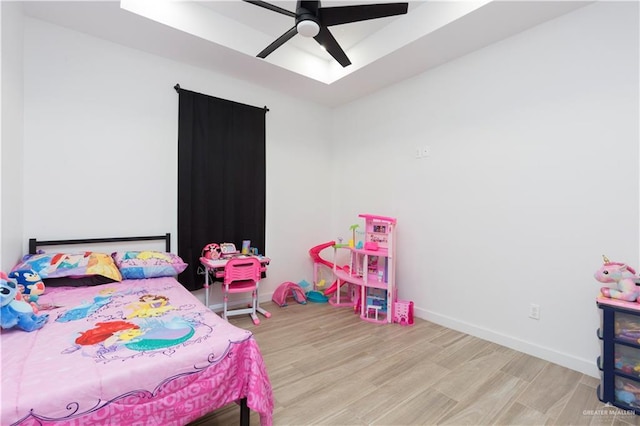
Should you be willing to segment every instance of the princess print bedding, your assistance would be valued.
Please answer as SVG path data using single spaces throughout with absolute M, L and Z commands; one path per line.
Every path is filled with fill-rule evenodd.
M 259 348 L 250 331 L 240 329 L 228 323 L 206 308 L 172 277 L 127 280 L 89 287 L 50 287 L 39 301 L 53 307 L 43 328 L 29 333 L 16 329 L 2 330 L 2 398 L 1 425 L 183 425 L 227 404 L 246 397 L 248 407 L 259 413 L 262 426 L 272 424 L 273 398 L 271 386 Z

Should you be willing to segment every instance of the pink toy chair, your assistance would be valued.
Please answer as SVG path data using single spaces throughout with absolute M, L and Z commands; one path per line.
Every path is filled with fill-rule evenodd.
M 261 275 L 261 266 L 259 260 L 255 258 L 235 258 L 228 261 L 224 270 L 224 279 L 222 289 L 224 293 L 224 299 L 223 318 L 227 321 L 229 316 L 244 314 L 250 314 L 254 324 L 257 325 L 261 322 L 256 314 L 258 305 L 258 288 Z M 245 308 L 228 310 L 228 295 L 234 293 L 244 293 L 247 292 L 252 292 L 252 298 L 250 308 Z

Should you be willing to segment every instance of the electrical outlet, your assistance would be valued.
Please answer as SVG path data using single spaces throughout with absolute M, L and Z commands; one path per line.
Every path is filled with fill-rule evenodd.
M 540 318 L 540 306 L 537 304 L 531 303 L 530 306 L 529 317 L 533 319 L 539 320 Z

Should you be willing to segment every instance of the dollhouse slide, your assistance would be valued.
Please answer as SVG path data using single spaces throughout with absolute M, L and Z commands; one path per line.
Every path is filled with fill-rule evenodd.
M 329 241 L 331 242 L 324 243 L 313 247 L 308 251 L 314 263 L 319 263 L 324 265 L 332 269 L 333 269 L 334 264 L 320 257 L 319 253 L 326 248 L 331 247 L 335 245 L 335 241 Z
M 314 284 L 317 280 L 317 264 L 322 264 L 333 270 L 334 264 L 324 259 L 320 255 L 321 251 L 327 248 L 332 247 L 336 244 L 335 241 L 331 241 L 313 247 L 308 251 L 314 263 Z M 338 286 L 338 280 L 335 280 L 331 286 L 324 291 L 324 295 L 328 296 L 332 294 L 337 290 Z M 348 273 L 348 266 L 343 266 L 335 265 L 336 269 L 343 270 Z

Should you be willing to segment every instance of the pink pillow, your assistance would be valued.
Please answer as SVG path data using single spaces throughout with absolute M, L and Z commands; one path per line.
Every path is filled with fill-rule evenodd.
M 136 279 L 175 276 L 184 271 L 188 265 L 178 256 L 174 254 L 166 252 L 150 251 L 127 251 L 125 252 L 116 252 L 112 253 L 113 259 L 124 279 Z

